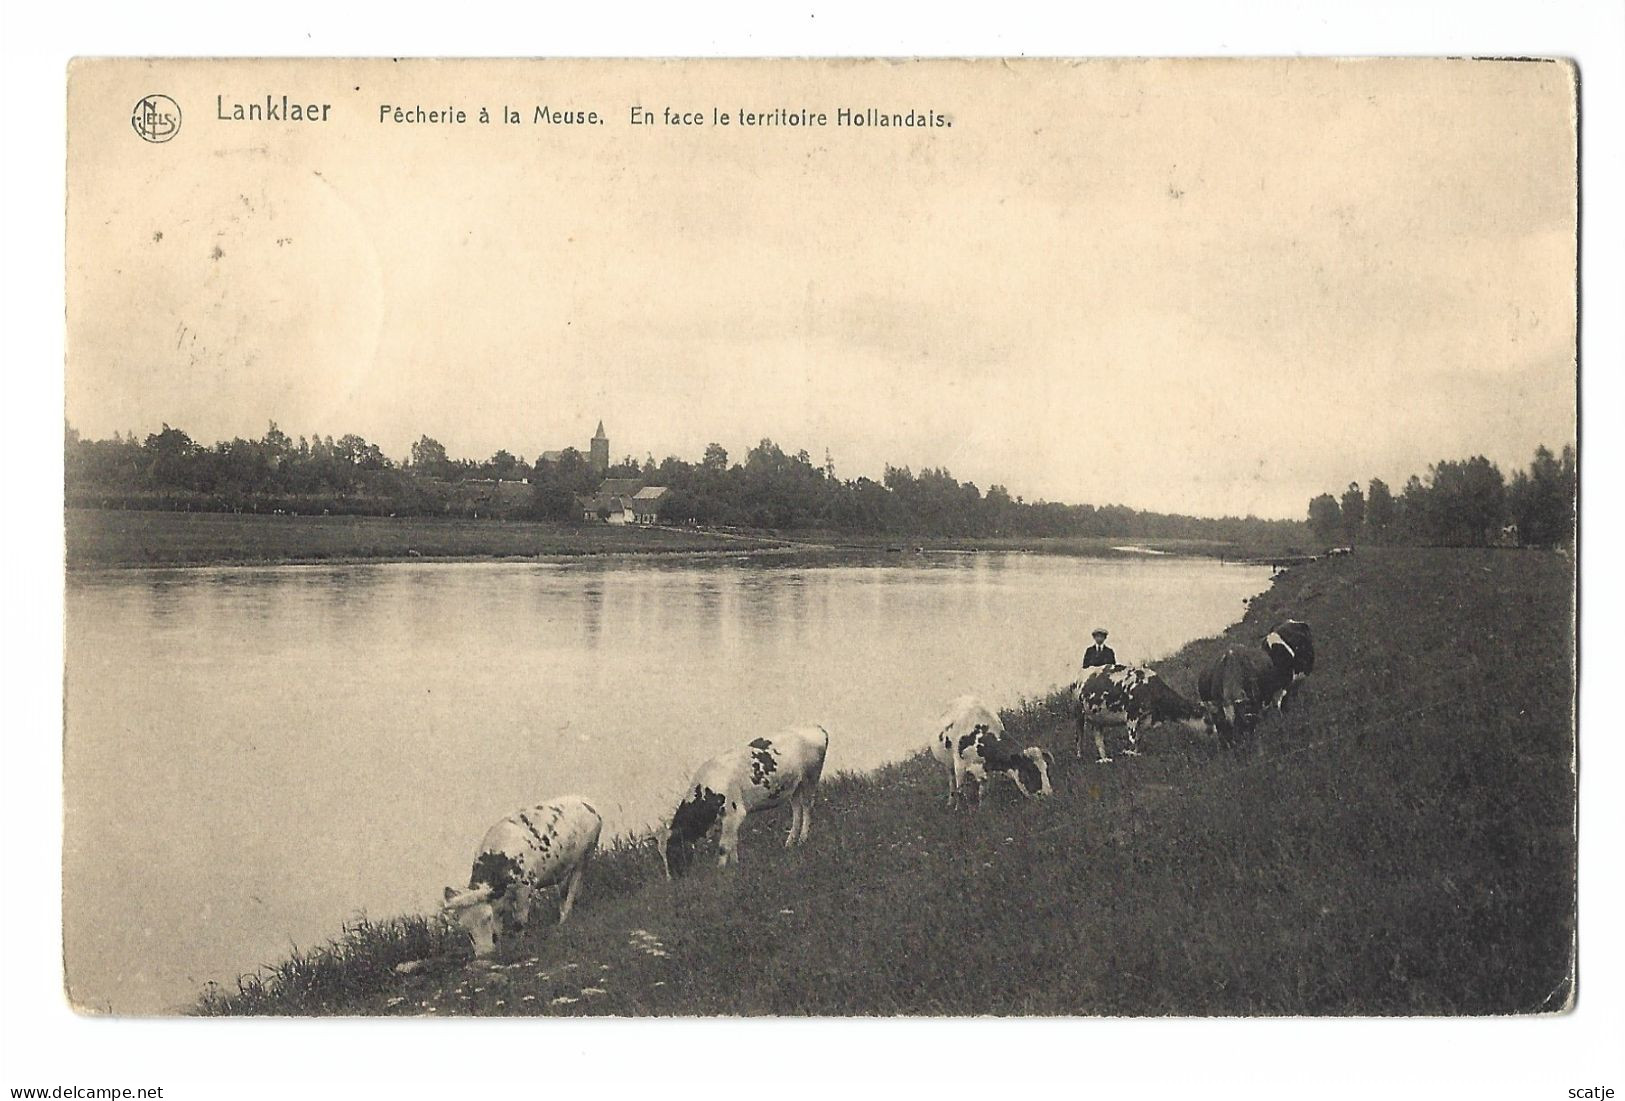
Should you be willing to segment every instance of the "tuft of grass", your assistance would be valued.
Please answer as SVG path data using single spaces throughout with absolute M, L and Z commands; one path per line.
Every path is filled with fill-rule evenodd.
M 1155 665 L 1175 689 L 1193 696 L 1196 672 L 1227 646 L 1250 647 L 1288 614 L 1312 623 L 1318 666 L 1286 716 L 1266 719 L 1255 742 L 1232 751 L 1171 725 L 1143 737 L 1144 755 L 1104 766 L 1072 757 L 1072 718 L 1065 692 L 1022 702 L 1004 716 L 1013 738 L 1055 752 L 1054 798 L 1024 801 L 1008 783 L 991 784 L 980 808 L 955 812 L 944 807 L 946 776 L 925 750 L 873 772 L 826 777 L 807 845 L 785 852 L 786 808 L 747 822 L 740 866 L 665 883 L 651 842 L 624 838 L 605 847 L 567 926 L 541 925 L 502 947 L 492 967 L 469 967 L 459 934 L 444 930 L 413 943 L 368 924 L 317 962 L 300 956 L 235 995 L 206 994 L 199 1012 L 527 1014 L 823 1014 L 1359 1015 L 1536 1013 L 1564 1009 L 1573 988 L 1576 891 L 1573 576 L 1565 559 L 1540 552 L 1363 548 L 1354 556 L 1290 570 L 1223 635 L 1194 642 Z M 393 964 L 415 952 L 434 964 L 407 976 Z
M 238 978 L 235 993 L 212 983 L 206 987 L 195 1008 L 196 1015 L 309 1015 L 356 1011 L 355 1006 L 391 985 L 396 964 L 454 955 L 467 948 L 467 934 L 440 916 L 403 916 L 375 922 L 362 913 L 345 924 L 339 937 L 309 950 L 293 950 L 289 958 Z

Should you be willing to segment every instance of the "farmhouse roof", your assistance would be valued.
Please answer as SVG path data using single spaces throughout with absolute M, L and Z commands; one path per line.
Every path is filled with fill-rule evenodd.
M 577 497 L 578 504 L 585 511 L 596 512 L 604 510 L 614 513 L 631 511 L 630 498 L 620 495 L 600 493 L 591 497 Z
M 637 492 L 641 484 L 641 479 L 635 478 L 611 478 L 603 480 L 597 491 L 597 497 L 618 496 L 631 497 Z
M 668 488 L 663 486 L 647 486 L 637 491 L 633 496 L 634 501 L 657 501 L 668 492 Z

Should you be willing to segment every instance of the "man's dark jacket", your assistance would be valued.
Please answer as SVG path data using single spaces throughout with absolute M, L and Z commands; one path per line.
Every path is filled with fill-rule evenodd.
M 1090 646 L 1086 651 L 1082 661 L 1082 668 L 1113 665 L 1117 664 L 1114 651 L 1103 643 L 1098 643 Z

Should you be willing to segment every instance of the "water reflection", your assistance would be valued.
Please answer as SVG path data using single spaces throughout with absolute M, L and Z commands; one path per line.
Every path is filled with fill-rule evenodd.
M 590 581 L 580 589 L 579 600 L 581 627 L 580 636 L 589 649 L 596 649 L 602 633 L 604 594 L 602 581 Z
M 719 623 L 723 613 L 723 603 L 720 584 L 712 574 L 697 574 L 692 580 L 692 601 L 689 606 L 693 613 L 693 623 L 707 625 L 713 628 Z
M 171 575 L 160 574 L 148 580 L 142 593 L 146 598 L 144 612 L 158 622 L 169 620 L 183 612 L 192 594 L 191 586 Z

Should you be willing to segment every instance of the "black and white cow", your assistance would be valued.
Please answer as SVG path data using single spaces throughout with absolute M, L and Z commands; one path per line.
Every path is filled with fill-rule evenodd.
M 1048 771 L 1055 761 L 1049 752 L 1036 747 L 1020 748 L 1007 737 L 1000 719 L 976 697 L 967 695 L 954 700 L 936 723 L 932 747 L 933 756 L 949 770 L 948 806 L 957 806 L 963 801 L 963 786 L 967 777 L 976 782 L 975 801 L 979 804 L 983 786 L 995 775 L 1006 775 L 1025 797 L 1052 795 Z
M 580 796 L 564 796 L 509 816 L 488 829 L 477 851 L 467 889 L 445 888 L 443 911 L 453 915 L 470 934 L 477 959 L 493 953 L 497 931 L 518 932 L 528 922 L 534 891 L 556 884 L 560 889 L 559 922 L 565 922 L 578 894 L 586 866 L 598 844 L 603 820 L 593 806 Z
M 698 769 L 668 828 L 658 838 L 668 880 L 689 871 L 697 843 L 714 830 L 719 832 L 719 866 L 738 862 L 738 836 L 746 815 L 770 809 L 790 800 L 793 816 L 784 847 L 801 843 L 809 833 L 811 813 L 828 748 L 829 734 L 820 726 L 793 727 L 768 737 L 757 737 L 744 747 L 715 756 Z
M 1176 722 L 1194 729 L 1204 712 L 1172 688 L 1152 669 L 1136 666 L 1112 665 L 1085 670 L 1073 689 L 1077 709 L 1076 756 L 1083 758 L 1086 734 L 1092 733 L 1099 763 L 1111 763 L 1104 744 L 1104 728 L 1122 726 L 1127 734 L 1126 755 L 1138 755 L 1137 741 L 1140 731 L 1160 723 Z
M 1310 627 L 1306 622 L 1289 619 L 1279 624 L 1261 640 L 1262 649 L 1277 672 L 1277 678 L 1285 681 L 1265 703 L 1266 707 L 1273 706 L 1278 713 L 1284 713 L 1285 706 L 1301 681 L 1313 672 L 1315 661 L 1313 638 Z

